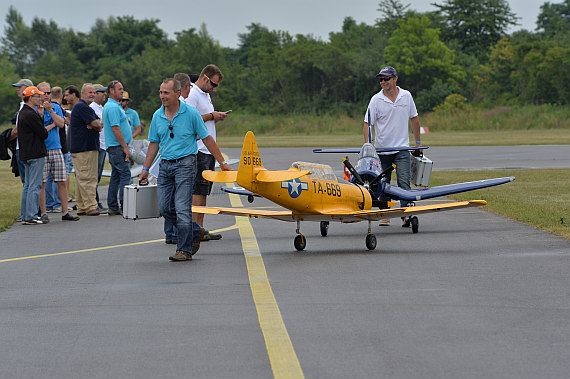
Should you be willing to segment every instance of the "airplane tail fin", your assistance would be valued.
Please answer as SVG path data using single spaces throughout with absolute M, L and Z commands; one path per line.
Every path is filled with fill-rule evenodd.
M 251 184 L 255 179 L 259 171 L 264 169 L 263 165 L 255 137 L 252 131 L 248 131 L 245 136 L 240 159 L 236 180 L 239 185 L 245 188 L 251 187 Z

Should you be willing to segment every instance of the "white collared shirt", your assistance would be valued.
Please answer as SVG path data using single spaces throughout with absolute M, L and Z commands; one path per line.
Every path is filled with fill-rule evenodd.
M 197 109 L 200 113 L 202 115 L 208 114 L 214 112 L 214 107 L 209 94 L 201 90 L 199 86 L 193 85 L 188 97 L 185 101 L 188 105 L 192 106 Z M 204 122 L 207 128 L 210 135 L 216 140 L 216 134 L 215 121 L 211 120 Z M 207 148 L 200 139 L 198 142 L 198 150 L 202 152 L 207 154 L 211 154 Z
M 89 106 L 94 110 L 98 118 L 102 120 L 103 106 L 104 105 L 100 105 L 93 101 L 94 102 L 91 102 Z M 105 138 L 103 130 L 102 129 L 99 133 L 100 149 L 105 149 L 106 147 L 105 142 Z
M 369 103 L 370 117 L 375 128 L 375 139 L 374 143 L 375 147 L 409 147 L 409 119 L 417 116 L 418 114 L 414 101 L 410 92 L 399 87 L 399 92 L 395 101 L 393 102 L 384 95 L 383 90 L 373 96 Z M 371 124 L 368 120 L 368 114 L 365 114 L 364 122 Z M 397 152 L 379 153 L 382 154 L 394 154 Z

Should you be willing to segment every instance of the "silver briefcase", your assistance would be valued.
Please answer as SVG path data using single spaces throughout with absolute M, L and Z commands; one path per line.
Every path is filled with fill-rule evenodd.
M 425 155 L 418 157 L 411 155 L 411 170 L 410 175 L 411 181 L 414 185 L 419 186 L 428 187 L 430 179 L 433 166 L 433 162 Z
M 142 185 L 132 184 L 124 187 L 124 193 L 123 216 L 126 219 L 130 219 L 135 220 L 139 219 L 156 218 L 161 216 L 158 208 L 157 185 Z

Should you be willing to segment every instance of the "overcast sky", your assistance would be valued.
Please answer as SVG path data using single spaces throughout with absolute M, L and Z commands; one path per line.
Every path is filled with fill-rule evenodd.
M 383 16 L 377 11 L 379 0 L 244 0 L 185 1 L 177 0 L 156 1 L 142 0 L 95 0 L 63 1 L 59 0 L 45 1 L 30 1 L 0 0 L 0 9 L 1 25 L 5 26 L 5 18 L 10 5 L 14 6 L 23 17 L 26 25 L 30 26 L 34 17 L 55 21 L 61 27 L 83 32 L 89 31 L 97 18 L 107 19 L 110 15 L 117 16 L 131 15 L 138 19 L 160 19 L 158 26 L 173 38 L 175 32 L 193 28 L 199 29 L 201 24 L 205 23 L 209 34 L 224 47 L 238 47 L 238 33 L 247 33 L 246 27 L 255 21 L 272 30 L 282 30 L 293 34 L 312 35 L 326 41 L 330 32 L 340 32 L 345 17 L 350 16 L 358 23 L 373 25 L 376 19 Z M 542 0 L 508 0 L 512 12 L 518 16 L 520 25 L 510 29 L 509 32 L 521 29 L 534 30 L 540 6 L 546 2 Z M 401 4 L 410 4 L 410 8 L 421 12 L 436 10 L 430 3 L 440 3 L 444 0 L 401 0 Z M 550 0 L 551 3 L 559 3 L 563 0 Z M 0 32 L 4 36 L 4 27 Z

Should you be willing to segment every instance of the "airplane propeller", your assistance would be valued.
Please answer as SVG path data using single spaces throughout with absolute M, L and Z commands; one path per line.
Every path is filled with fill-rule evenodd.
M 352 165 L 349 160 L 348 157 L 347 157 L 342 159 L 343 163 L 345 166 L 353 176 L 355 179 L 357 184 L 364 186 L 366 185 L 356 170 Z

